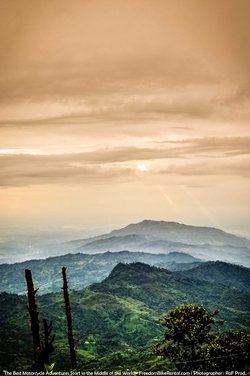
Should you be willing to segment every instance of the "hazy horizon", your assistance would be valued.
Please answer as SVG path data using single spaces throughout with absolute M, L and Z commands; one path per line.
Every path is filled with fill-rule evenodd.
M 250 27 L 248 18 L 250 3 L 246 0 L 212 0 L 208 1 L 190 0 L 77 0 L 73 2 L 58 0 L 38 2 L 13 0 L 8 2 L 0 0 L 0 100 L 0 221 L 2 232 L 9 233 L 15 228 L 24 231 L 59 231 L 66 239 L 70 233 L 98 234 L 146 219 L 165 220 L 201 226 L 211 226 L 250 238 L 250 177 L 249 173 L 250 133 L 249 129 L 250 111 L 249 71 L 250 61 L 249 39 Z
M 64 225 L 46 225 L 45 222 L 42 226 L 38 224 L 34 224 L 11 223 L 5 222 L 0 224 L 0 241 L 4 239 L 10 239 L 20 235 L 31 237 L 40 236 L 43 234 L 51 234 L 51 237 L 55 239 L 58 235 L 58 242 L 65 238 L 73 239 L 96 236 L 116 230 L 127 226 L 131 224 L 137 224 L 145 221 L 166 222 L 170 222 L 188 226 L 214 228 L 240 237 L 244 237 L 250 239 L 250 234 L 246 232 L 234 231 L 232 229 L 215 226 L 204 222 L 192 223 L 188 223 L 176 220 L 168 220 L 168 218 L 137 218 L 129 222 L 121 220 L 119 223 L 109 224 L 104 224 L 101 222 L 92 226 L 81 225 L 79 222 L 76 226 Z
M 0 264 L 5 263 L 10 263 L 21 262 L 36 259 L 44 259 L 48 257 L 58 256 L 76 252 L 89 253 L 89 251 L 82 251 L 66 246 L 67 242 L 84 239 L 90 239 L 94 237 L 111 233 L 114 230 L 119 230 L 125 228 L 129 225 L 134 224 L 140 224 L 145 221 L 154 222 L 174 223 L 171 221 L 162 220 L 143 219 L 145 220 L 135 222 L 127 223 L 119 226 L 117 225 L 113 227 L 106 226 L 102 226 L 102 228 L 92 228 L 92 232 L 83 227 L 74 228 L 64 227 L 60 228 L 52 227 L 48 228 L 48 227 L 39 228 L 32 226 L 24 228 L 8 226 L 0 228 Z M 178 224 L 185 225 L 193 227 L 212 228 L 223 231 L 227 234 L 232 234 L 237 236 L 240 238 L 250 240 L 250 238 L 239 233 L 232 233 L 229 231 L 204 225 L 197 225 L 184 223 L 174 222 Z M 190 250 L 188 249 L 189 239 L 187 238 L 185 242 L 187 247 L 186 249 L 179 248 L 178 244 L 179 240 L 176 237 L 176 248 L 175 252 L 183 252 L 189 254 Z M 102 250 L 93 253 L 97 253 L 110 251 L 110 249 L 106 248 Z M 141 252 L 140 247 L 132 250 L 132 252 Z M 111 252 L 121 251 L 119 250 L 111 250 Z M 162 253 L 162 251 L 156 251 L 155 253 Z M 127 250 L 125 245 L 123 250 Z M 220 254 L 218 254 L 218 259 L 220 259 Z M 172 251 L 166 250 L 167 253 Z M 158 240 L 162 240 L 160 236 Z M 120 246 L 123 244 L 121 240 Z M 237 264 L 237 259 L 234 260 Z

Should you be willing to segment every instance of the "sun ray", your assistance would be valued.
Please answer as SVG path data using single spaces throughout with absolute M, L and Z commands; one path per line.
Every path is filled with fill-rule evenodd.
M 216 227 L 221 227 L 217 220 L 214 217 L 208 209 L 208 208 L 203 205 L 197 198 L 197 196 L 193 195 L 189 189 L 185 186 L 180 186 L 180 187 L 183 192 L 192 199 L 192 201 L 200 210 L 212 224 L 213 225 Z

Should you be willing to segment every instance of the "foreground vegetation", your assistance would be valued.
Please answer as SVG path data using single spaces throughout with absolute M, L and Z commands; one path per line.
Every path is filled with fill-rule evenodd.
M 191 304 L 181 305 L 174 309 L 168 312 L 168 314 L 161 319 L 161 323 L 166 329 L 164 339 L 156 344 L 156 353 L 162 357 L 170 361 L 170 365 L 176 370 L 199 370 L 203 371 L 207 370 L 234 371 L 245 371 L 250 369 L 250 334 L 243 330 L 234 331 L 230 331 L 222 333 L 219 332 L 219 326 L 223 325 L 223 321 L 217 318 L 219 312 L 215 311 L 211 313 L 206 310 L 203 306 Z
M 138 370 L 170 369 L 177 368 L 170 356 L 166 357 L 161 353 L 154 350 L 162 337 L 162 327 L 159 321 L 159 317 L 166 317 L 166 312 L 181 304 L 187 304 L 191 303 L 205 307 L 210 313 L 217 309 L 225 320 L 224 324 L 217 328 L 217 334 L 213 339 L 214 347 L 207 347 L 202 343 L 202 348 L 207 358 L 214 357 L 214 348 L 220 353 L 225 341 L 232 342 L 244 338 L 236 332 L 229 338 L 227 332 L 231 330 L 250 329 L 249 313 L 250 309 L 250 296 L 246 291 L 234 289 L 226 285 L 191 279 L 162 269 L 139 263 L 133 264 L 118 264 L 104 281 L 82 290 L 71 292 L 71 302 L 78 363 L 78 368 L 86 370 L 115 370 L 123 369 Z M 26 297 L 2 293 L 0 297 L 0 344 L 2 349 L 1 365 L 2 369 L 27 369 L 30 365 L 32 358 L 32 349 L 28 316 L 26 309 Z M 56 338 L 54 342 L 55 351 L 51 361 L 56 363 L 55 370 L 68 370 L 70 366 L 66 334 L 66 324 L 64 314 L 62 293 L 50 293 L 50 294 L 38 296 L 39 317 L 44 317 L 52 321 Z M 229 354 L 234 352 L 230 349 L 231 344 L 228 348 Z M 176 357 L 184 355 L 181 353 Z

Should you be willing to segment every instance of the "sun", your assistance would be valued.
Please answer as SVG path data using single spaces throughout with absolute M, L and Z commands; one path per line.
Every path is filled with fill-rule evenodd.
M 136 167 L 138 167 L 139 171 L 144 172 L 148 171 L 148 167 L 144 164 L 140 164 Z

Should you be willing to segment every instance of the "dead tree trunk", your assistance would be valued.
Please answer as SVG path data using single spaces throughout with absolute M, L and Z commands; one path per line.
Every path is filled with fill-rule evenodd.
M 63 290 L 65 306 L 66 315 L 68 332 L 67 332 L 70 351 L 71 365 L 72 369 L 74 369 L 77 367 L 76 356 L 74 339 L 72 325 L 72 321 L 71 308 L 69 298 L 68 287 L 66 273 L 66 268 L 64 267 L 62 268 L 63 284 Z
M 51 333 L 53 329 L 52 322 L 48 323 L 49 322 L 45 319 L 43 319 L 44 331 L 44 343 L 42 347 L 42 351 L 40 357 L 41 358 L 40 362 L 42 365 L 47 364 L 49 364 L 50 361 L 49 360 L 50 356 L 54 349 L 52 344 L 55 338 L 55 335 L 51 336 Z
M 31 270 L 26 269 L 25 272 L 25 276 L 27 285 L 28 295 L 28 304 L 27 308 L 29 312 L 31 325 L 31 329 L 33 340 L 33 357 L 35 362 L 36 362 L 38 354 L 39 354 L 41 344 L 40 341 L 39 322 L 38 313 L 35 296 L 38 289 L 34 290 L 34 286 L 33 283 Z

